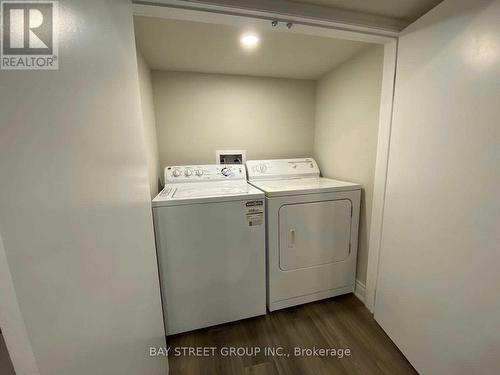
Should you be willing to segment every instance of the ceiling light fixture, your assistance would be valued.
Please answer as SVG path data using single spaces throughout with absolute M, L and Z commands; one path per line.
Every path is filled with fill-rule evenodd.
M 243 47 L 247 48 L 251 48 L 256 46 L 259 42 L 259 40 L 260 40 L 258 36 L 254 34 L 245 34 L 241 36 L 240 41 Z

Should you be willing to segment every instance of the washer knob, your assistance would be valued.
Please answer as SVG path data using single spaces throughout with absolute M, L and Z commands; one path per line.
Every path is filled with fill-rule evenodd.
M 203 171 L 202 169 L 198 169 L 195 171 L 195 175 L 197 176 L 201 176 L 203 175 Z
M 188 177 L 192 175 L 192 171 L 190 169 L 186 169 L 184 173 L 185 176 Z
M 264 164 L 260 164 L 257 166 L 257 170 L 261 173 L 265 173 L 267 169 L 267 166 Z
M 221 170 L 222 175 L 227 177 L 231 175 L 231 170 L 229 168 L 225 167 Z
M 181 175 L 181 171 L 178 169 L 174 169 L 172 173 L 173 176 L 175 177 L 179 177 Z

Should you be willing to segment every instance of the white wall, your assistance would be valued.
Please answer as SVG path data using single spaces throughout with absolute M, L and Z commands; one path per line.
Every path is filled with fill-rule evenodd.
M 500 349 L 500 201 L 499 197 L 500 175 L 500 0 L 449 0 L 442 3 L 403 32 L 399 44 L 393 120 L 379 274 L 375 305 L 375 318 L 421 374 L 500 374 Z
M 357 278 L 360 282 L 365 283 L 367 266 L 370 224 L 377 143 L 383 60 L 383 46 L 379 45 L 370 48 L 349 60 L 319 80 L 317 87 L 316 118 L 315 131 L 314 155 L 322 171 L 323 176 L 360 183 L 363 187 L 361 205 L 358 250 Z
M 128 0 L 102 1 L 64 0 L 60 2 L 60 71 L 0 71 L 0 232 L 6 257 L 0 257 L 3 269 L 9 268 L 20 313 L 18 321 L 23 320 L 39 373 L 43 375 L 85 375 L 166 374 L 166 359 L 149 359 L 148 352 L 149 345 L 165 345 L 155 253 L 146 157 L 141 115 L 131 5 Z M 10 330 L 4 328 L 16 319 L 13 298 L 0 304 L 3 331 L 8 346 Z
M 151 71 L 141 53 L 137 50 L 137 56 L 138 72 L 140 92 L 142 116 L 146 146 L 149 180 L 150 189 L 151 193 L 151 197 L 155 197 L 157 194 L 161 185 L 159 180 L 161 175 L 159 162 L 159 158 L 156 129 L 156 123 L 154 109 L 153 91 L 151 79 Z
M 247 159 L 282 158 L 312 156 L 315 103 L 315 81 L 208 74 L 153 71 L 153 83 L 160 162 L 163 169 L 166 165 L 214 163 L 216 149 L 247 149 Z

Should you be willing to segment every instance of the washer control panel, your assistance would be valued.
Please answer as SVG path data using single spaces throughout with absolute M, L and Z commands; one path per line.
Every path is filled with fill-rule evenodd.
M 250 181 L 255 180 L 288 179 L 293 178 L 320 177 L 320 172 L 316 162 L 313 158 L 301 158 L 299 159 L 286 159 L 264 160 L 259 160 L 247 161 L 248 178 Z
M 186 183 L 191 182 L 203 181 L 207 182 L 212 181 L 235 180 L 246 180 L 246 169 L 244 165 L 234 165 L 200 165 L 178 166 L 167 166 L 164 171 L 165 177 L 165 183 L 178 183 L 182 182 Z

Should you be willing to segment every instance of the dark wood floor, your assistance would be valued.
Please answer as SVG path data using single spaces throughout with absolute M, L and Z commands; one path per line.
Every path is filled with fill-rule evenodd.
M 170 374 L 174 375 L 181 374 L 281 374 L 314 375 L 331 374 L 416 374 L 416 372 L 397 348 L 379 326 L 365 307 L 354 295 L 351 294 L 270 313 L 264 316 L 168 337 Z M 341 358 L 334 357 L 294 356 L 295 347 L 304 348 L 320 348 L 349 349 L 352 354 Z M 175 348 L 179 352 L 184 347 L 217 347 L 215 356 L 202 357 L 182 355 L 176 357 Z M 222 356 L 226 347 L 250 348 L 257 347 L 261 348 L 261 352 L 255 355 L 233 356 Z M 283 347 L 283 356 L 264 355 L 265 347 Z

